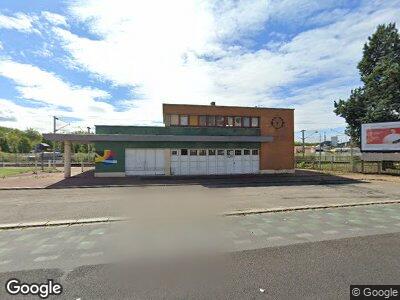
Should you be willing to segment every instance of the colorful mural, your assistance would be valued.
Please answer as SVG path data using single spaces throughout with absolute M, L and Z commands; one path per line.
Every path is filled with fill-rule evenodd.
M 95 156 L 95 163 L 110 164 L 117 164 L 116 155 L 112 150 L 104 150 L 104 152 L 102 156 L 100 154 L 96 153 Z

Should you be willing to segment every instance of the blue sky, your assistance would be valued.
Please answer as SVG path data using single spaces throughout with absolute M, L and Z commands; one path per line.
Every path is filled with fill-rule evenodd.
M 345 122 L 333 113 L 333 101 L 348 96 L 351 90 L 360 84 L 356 66 L 362 55 L 362 46 L 379 23 L 400 22 L 400 0 L 384 1 L 329 0 L 231 1 L 191 1 L 124 1 L 90 0 L 58 1 L 54 0 L 26 1 L 2 0 L 0 4 L 0 125 L 24 129 L 30 126 L 44 132 L 52 129 L 51 115 L 55 115 L 72 124 L 65 130 L 74 130 L 97 124 L 161 125 L 161 102 L 204 104 L 214 101 L 221 105 L 236 105 L 295 108 L 296 131 L 303 129 L 309 130 L 310 139 L 318 138 L 312 131 L 321 130 L 328 136 L 342 134 Z

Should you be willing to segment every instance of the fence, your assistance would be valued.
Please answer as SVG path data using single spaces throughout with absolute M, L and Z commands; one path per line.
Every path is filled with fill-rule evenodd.
M 4 167 L 8 166 L 13 167 L 20 167 L 40 166 L 43 160 L 43 164 L 46 166 L 59 166 L 63 165 L 63 158 L 61 154 L 56 154 L 53 160 L 53 155 L 50 151 L 43 154 L 43 159 L 41 153 L 10 153 L 0 152 L 0 167 Z M 71 157 L 71 161 L 72 165 L 81 165 L 82 163 L 86 166 L 93 166 L 95 153 L 74 153 Z
M 400 162 L 394 163 L 370 162 L 365 162 L 361 161 L 359 153 L 353 156 L 349 154 L 345 155 L 342 153 L 337 154 L 329 153 L 317 153 L 314 155 L 309 155 L 305 156 L 299 155 L 295 155 L 296 168 L 303 169 L 311 169 L 325 171 L 350 172 L 367 173 L 376 173 L 400 175 Z

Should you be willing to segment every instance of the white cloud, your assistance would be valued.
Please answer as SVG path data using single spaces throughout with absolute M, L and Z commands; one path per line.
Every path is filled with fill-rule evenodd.
M 34 29 L 33 25 L 33 21 L 37 20 L 37 17 L 28 15 L 23 13 L 17 13 L 12 16 L 0 15 L 0 28 L 11 29 L 12 29 L 23 32 L 38 32 Z
M 66 82 L 56 75 L 30 65 L 17 63 L 9 60 L 0 61 L 0 74 L 13 80 L 22 98 L 43 103 L 51 108 L 66 107 L 71 111 L 64 115 L 84 119 L 86 124 L 149 124 L 153 121 L 161 121 L 161 102 L 208 104 L 212 100 L 222 105 L 252 105 L 296 108 L 297 129 L 318 129 L 324 124 L 344 125 L 344 121 L 333 114 L 333 100 L 344 98 L 358 83 L 357 63 L 362 54 L 362 46 L 378 24 L 396 21 L 400 23 L 396 8 L 400 8 L 400 1 L 396 0 L 390 2 L 370 1 L 360 2 L 359 7 L 352 11 L 336 8 L 339 1 L 293 0 L 275 1 L 235 1 L 231 0 L 219 1 L 126 1 L 88 0 L 72 2 L 69 13 L 69 22 L 77 21 L 95 35 L 96 39 L 79 36 L 67 29 L 66 17 L 46 11 L 41 14 L 47 21 L 37 26 L 49 26 L 71 56 L 68 61 L 73 67 L 82 69 L 99 78 L 109 80 L 114 84 L 130 87 L 140 99 L 125 99 L 126 110 L 121 112 L 107 102 L 108 93 L 95 88 L 76 86 Z M 274 39 L 273 47 L 252 49 L 254 38 L 270 25 L 271 21 L 279 20 L 293 24 L 305 23 L 320 27 L 305 31 L 288 40 L 286 36 L 278 41 Z M 46 51 L 38 54 L 45 56 L 50 54 Z
M 130 86 L 146 100 L 134 105 L 133 112 L 141 110 L 143 104 L 147 105 L 147 114 L 141 115 L 155 120 L 154 109 L 160 110 L 161 102 L 208 104 L 212 99 L 219 104 L 255 105 L 288 107 L 297 107 L 296 120 L 315 120 L 308 127 L 318 127 L 321 121 L 344 125 L 344 121 L 333 114 L 333 100 L 347 95 L 357 82 L 358 74 L 356 66 L 362 54 L 362 46 L 378 24 L 393 21 L 400 21 L 399 14 L 392 8 L 398 4 L 368 2 L 362 3 L 360 8 L 350 13 L 346 10 L 333 10 L 334 16 L 325 23 L 324 10 L 334 8 L 336 1 L 300 1 L 228 1 L 216 2 L 178 1 L 114 2 L 96 1 L 75 2 L 70 13 L 90 27 L 91 32 L 99 36 L 96 40 L 80 37 L 65 29 L 55 28 L 55 32 L 71 55 L 74 65 L 117 84 Z M 318 13 L 310 22 L 316 24 L 329 24 L 299 34 L 289 41 L 278 44 L 271 50 L 265 49 L 253 50 L 245 44 L 266 26 L 271 18 L 304 20 L 314 13 Z M 286 90 L 293 84 L 299 85 L 303 82 L 317 80 L 320 86 L 307 89 L 292 89 L 292 96 L 276 96 L 276 90 Z M 242 41 L 244 46 L 232 46 L 233 41 Z M 132 123 L 139 122 L 136 113 L 132 117 Z M 346 79 L 338 84 L 337 78 Z M 210 60 L 203 57 L 215 58 Z
M 61 25 L 65 26 L 69 25 L 67 23 L 66 17 L 59 14 L 50 12 L 48 11 L 44 11 L 43 13 L 42 11 L 42 16 L 49 22 L 54 25 Z

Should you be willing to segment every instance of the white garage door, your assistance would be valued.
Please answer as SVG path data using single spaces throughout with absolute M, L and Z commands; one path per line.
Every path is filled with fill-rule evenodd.
M 240 174 L 259 173 L 259 149 L 173 149 L 171 152 L 171 175 L 201 175 L 224 174 Z
M 164 167 L 164 149 L 125 149 L 125 173 L 128 175 L 161 175 L 165 174 Z

